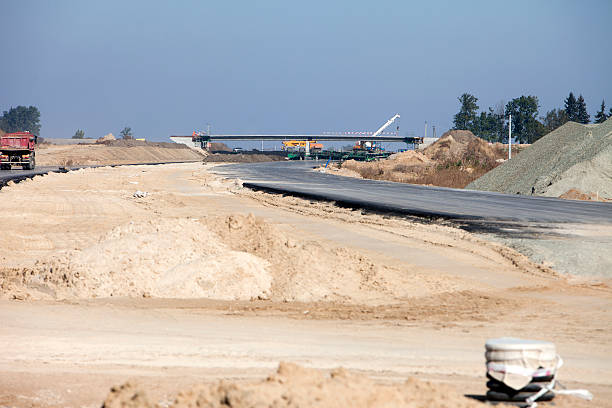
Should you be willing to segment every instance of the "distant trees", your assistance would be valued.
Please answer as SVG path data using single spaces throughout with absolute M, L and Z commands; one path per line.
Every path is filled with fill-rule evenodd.
M 577 101 L 578 110 L 577 115 L 577 121 L 578 123 L 587 124 L 590 122 L 590 115 L 588 114 L 585 101 L 582 95 L 580 95 Z
M 606 113 L 605 102 L 605 100 L 602 100 L 600 111 L 598 111 L 594 118 L 595 119 L 595 123 L 602 123 L 609 117 Z M 612 115 L 612 107 L 610 111 Z
M 568 96 L 565 100 L 565 110 L 567 117 L 569 121 L 573 121 L 579 123 L 586 124 L 590 122 L 590 115 L 588 114 L 585 101 L 582 95 L 579 95 L 577 100 L 572 92 L 570 92 Z
M 545 116 L 541 118 L 543 123 L 547 130 L 547 132 L 551 132 L 568 121 L 568 117 L 566 111 L 563 109 L 553 109 L 547 112 Z
M 477 110 L 480 108 L 477 104 L 478 98 L 468 93 L 463 93 L 458 99 L 461 104 L 460 110 L 454 117 L 453 124 L 454 122 L 454 129 L 466 129 L 468 130 L 473 129 L 476 123 L 477 115 Z
M 522 143 L 533 143 L 546 134 L 546 127 L 537 120 L 539 105 L 538 97 L 529 95 L 531 96 L 521 96 L 510 101 L 506 106 L 506 117 L 512 116 L 512 134 L 515 139 Z
M 83 139 L 85 134 L 83 130 L 79 129 L 78 129 L 72 137 L 74 139 Z
M 0 129 L 8 133 L 27 131 L 37 136 L 40 136 L 40 113 L 37 107 L 33 106 L 26 107 L 24 106 L 17 106 L 16 108 L 12 108 L 8 111 L 4 111 L 2 116 L 0 116 Z
M 574 96 L 573 92 L 570 92 L 568 97 L 565 101 L 565 111 L 569 122 L 570 121 L 578 122 L 578 108 L 576 99 Z
M 121 135 L 123 139 L 133 139 L 132 129 L 131 128 L 126 126 L 120 132 Z

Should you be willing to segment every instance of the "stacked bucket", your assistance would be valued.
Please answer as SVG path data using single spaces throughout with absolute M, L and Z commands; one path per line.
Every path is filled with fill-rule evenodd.
M 554 397 L 555 374 L 562 362 L 556 351 L 555 345 L 549 342 L 508 338 L 489 339 L 485 345 L 486 350 L 485 354 L 487 369 L 487 399 L 491 401 L 499 401 L 532 404 L 536 401 L 551 401 Z

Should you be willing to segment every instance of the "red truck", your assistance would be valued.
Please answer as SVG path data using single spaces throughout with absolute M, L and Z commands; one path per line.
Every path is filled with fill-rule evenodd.
M 0 134 L 0 170 L 10 170 L 12 165 L 22 166 L 23 170 L 30 170 L 35 168 L 35 154 L 36 136 L 28 132 L 18 132 L 12 133 Z

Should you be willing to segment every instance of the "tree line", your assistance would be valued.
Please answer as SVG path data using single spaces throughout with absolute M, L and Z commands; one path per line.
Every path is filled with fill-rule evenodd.
M 483 139 L 493 142 L 507 143 L 508 135 L 508 122 L 511 114 L 512 120 L 512 136 L 520 143 L 532 143 L 565 123 L 569 121 L 585 124 L 590 123 L 590 116 L 587 111 L 586 102 L 581 94 L 577 99 L 571 91 L 564 101 L 564 107 L 550 110 L 543 117 L 538 117 L 539 111 L 539 101 L 537 97 L 532 95 L 515 98 L 506 104 L 501 102 L 497 105 L 479 113 L 478 98 L 468 93 L 462 94 L 458 99 L 461 105 L 459 112 L 453 116 L 453 129 L 468 130 Z M 602 100 L 601 106 L 594 118 L 596 123 L 601 123 L 612 116 L 612 108 L 606 113 L 605 100 Z

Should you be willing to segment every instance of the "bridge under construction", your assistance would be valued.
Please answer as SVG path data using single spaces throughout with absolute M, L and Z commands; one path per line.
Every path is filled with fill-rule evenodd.
M 396 133 L 384 133 L 385 129 L 401 116 L 397 113 L 378 129 L 374 132 L 349 132 L 339 133 L 325 132 L 317 134 L 218 134 L 214 134 L 207 132 L 194 132 L 191 138 L 193 145 L 204 149 L 208 149 L 211 142 L 216 141 L 241 140 L 264 141 L 284 141 L 288 140 L 303 141 L 358 141 L 381 142 L 402 142 L 408 145 L 417 145 L 423 143 L 423 137 L 403 136 L 399 136 L 399 126 Z M 180 139 L 187 139 L 191 136 L 169 136 L 173 141 L 180 142 Z M 308 154 L 310 144 L 306 142 L 306 153 Z

